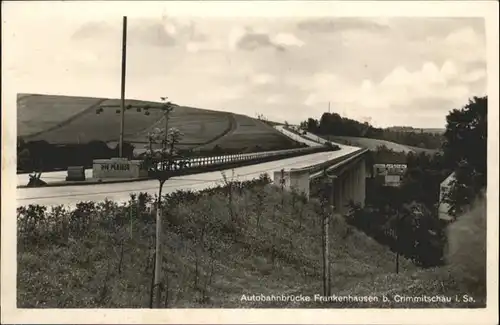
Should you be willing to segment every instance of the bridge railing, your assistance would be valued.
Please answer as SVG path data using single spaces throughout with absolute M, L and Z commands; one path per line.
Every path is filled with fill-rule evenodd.
M 269 151 L 254 153 L 239 154 L 215 156 L 201 157 L 193 157 L 181 159 L 175 159 L 172 161 L 162 161 L 153 159 L 153 167 L 156 163 L 159 169 L 172 171 L 172 175 L 194 174 L 192 173 L 205 172 L 213 170 L 218 170 L 224 168 L 238 167 L 251 164 L 259 163 L 281 159 L 294 157 L 321 152 L 331 151 L 332 149 L 325 146 L 318 146 L 316 147 L 311 147 L 290 149 L 274 151 Z
M 292 168 L 291 171 L 308 171 L 311 178 L 320 176 L 325 169 L 334 169 L 341 168 L 347 165 L 355 159 L 359 158 L 368 152 L 368 149 L 360 149 L 355 151 L 337 158 L 323 162 L 319 163 L 315 165 L 303 168 Z

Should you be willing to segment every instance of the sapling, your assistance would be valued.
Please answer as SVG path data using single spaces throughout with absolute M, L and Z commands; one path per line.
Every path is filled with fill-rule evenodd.
M 156 211 L 156 247 L 155 254 L 154 285 L 152 289 L 156 291 L 153 307 L 159 308 L 161 303 L 162 287 L 161 275 L 162 273 L 162 252 L 161 248 L 162 236 L 162 190 L 165 183 L 172 175 L 174 164 L 174 160 L 177 156 L 177 151 L 175 147 L 183 136 L 180 130 L 176 128 L 172 128 L 168 129 L 169 114 L 173 111 L 173 104 L 169 102 L 164 102 L 161 108 L 164 112 L 166 124 L 164 129 L 156 128 L 147 135 L 148 144 L 146 146 L 146 155 L 145 164 L 148 169 L 149 175 L 158 180 L 159 184 Z M 153 149 L 157 144 L 161 145 L 159 150 Z M 165 96 L 162 101 L 166 100 Z

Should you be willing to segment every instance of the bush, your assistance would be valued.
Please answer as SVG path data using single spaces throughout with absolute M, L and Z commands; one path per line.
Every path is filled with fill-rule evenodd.
M 486 291 L 486 205 L 485 199 L 479 199 L 472 209 L 460 217 L 457 221 L 448 226 L 448 244 L 446 256 L 446 262 L 449 264 L 451 273 L 456 282 L 461 284 L 462 289 L 468 292 L 485 295 Z
M 325 142 L 324 145 L 325 146 L 331 150 L 340 150 L 340 147 L 338 145 L 334 144 L 331 142 Z
M 86 144 L 84 149 L 86 153 L 87 159 L 102 159 L 111 158 L 112 153 L 112 149 L 108 147 L 108 146 L 105 142 L 99 141 L 92 141 L 87 144 Z
M 221 149 L 220 144 L 219 146 L 218 144 L 214 146 L 212 150 L 213 153 L 216 154 L 222 154 L 223 152 L 222 147 Z
M 123 157 L 125 157 L 129 159 L 133 159 L 134 155 L 134 151 L 135 147 L 131 144 L 127 142 L 124 142 L 123 145 Z M 117 144 L 113 151 L 113 157 L 119 157 L 119 144 Z
M 94 159 L 108 159 L 113 157 L 117 157 L 119 152 L 118 145 L 111 150 L 105 142 L 99 141 L 94 141 L 84 144 L 52 145 L 44 141 L 34 141 L 26 143 L 19 142 L 18 149 L 18 170 L 21 172 L 30 172 L 34 170 L 45 171 L 49 171 L 65 169 L 69 166 L 80 166 L 91 167 Z M 134 146 L 125 141 L 123 151 L 124 156 L 130 159 L 134 159 Z

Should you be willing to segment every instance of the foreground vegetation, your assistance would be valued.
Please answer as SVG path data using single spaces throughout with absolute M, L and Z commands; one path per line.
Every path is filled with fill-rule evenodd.
M 339 303 L 269 303 L 241 301 L 241 295 L 313 295 L 322 293 L 321 271 L 321 220 L 326 210 L 321 200 L 313 199 L 308 201 L 295 193 L 284 192 L 271 184 L 267 175 L 251 182 L 228 182 L 216 188 L 197 193 L 179 192 L 166 196 L 164 206 L 164 254 L 163 259 L 166 281 L 162 299 L 164 307 L 367 307 L 409 307 L 403 303 L 351 304 Z M 154 259 L 155 218 L 154 198 L 142 194 L 132 197 L 128 203 L 120 205 L 108 201 L 100 203 L 82 202 L 71 212 L 62 207 L 46 208 L 38 205 L 18 209 L 18 308 L 37 307 L 68 308 L 100 307 L 104 308 L 123 307 L 138 308 L 150 306 L 150 299 Z M 473 293 L 457 284 L 457 277 L 448 271 L 457 267 L 421 270 L 407 259 L 400 258 L 400 273 L 394 274 L 394 253 L 354 227 L 347 224 L 343 217 L 334 216 L 331 228 L 332 293 L 339 295 L 373 295 L 420 294 L 431 295 L 474 294 L 477 303 L 466 305 L 470 307 L 484 305 L 481 293 Z M 464 260 L 457 256 L 452 262 L 461 266 Z M 469 280 L 468 264 L 462 274 Z M 453 303 L 445 307 L 459 307 L 465 304 Z M 429 307 L 441 305 L 433 303 L 424 305 Z M 461 283 L 468 282 L 461 277 Z

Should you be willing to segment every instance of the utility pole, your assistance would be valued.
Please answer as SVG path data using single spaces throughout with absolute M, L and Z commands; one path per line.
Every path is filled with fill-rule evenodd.
M 323 290 L 324 296 L 329 296 L 330 290 L 330 274 L 329 270 L 330 266 L 329 259 L 329 211 L 324 215 L 323 222 Z
M 281 177 L 280 181 L 281 191 L 281 204 L 283 207 L 284 203 L 284 194 L 285 180 L 285 171 L 284 169 L 285 168 L 281 169 Z
M 160 308 L 160 304 L 162 293 L 162 251 L 161 247 L 162 235 L 162 210 L 161 203 L 162 187 L 166 180 L 160 180 L 159 196 L 157 205 L 156 218 L 156 231 L 155 254 L 155 264 L 154 283 L 155 297 L 154 304 L 154 308 Z
M 330 102 L 328 102 L 328 113 L 330 113 Z
M 399 272 L 399 262 L 400 236 L 400 215 L 398 209 L 396 212 L 396 248 L 395 246 L 396 252 L 396 274 L 400 273 Z
M 126 54 L 127 32 L 127 18 L 125 15 L 123 18 L 123 25 L 122 48 L 122 54 L 121 77 L 121 116 L 120 129 L 119 152 L 119 157 L 122 158 L 123 156 L 124 129 L 125 109 L 125 90 L 126 68 Z
M 330 268 L 329 247 L 330 243 L 329 236 L 329 225 L 331 214 L 333 214 L 334 208 L 334 184 L 337 177 L 336 175 L 329 175 L 325 169 L 325 175 L 327 179 L 331 180 L 331 184 L 327 181 L 325 181 L 327 187 L 330 187 L 330 191 L 328 199 L 329 202 L 327 211 L 325 211 L 323 221 L 322 227 L 323 232 L 322 236 L 323 240 L 323 292 L 324 296 L 331 296 L 331 275 Z

